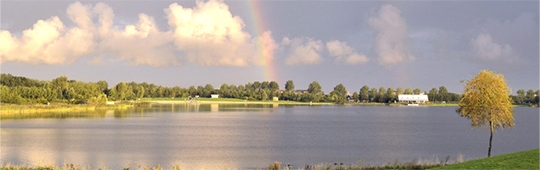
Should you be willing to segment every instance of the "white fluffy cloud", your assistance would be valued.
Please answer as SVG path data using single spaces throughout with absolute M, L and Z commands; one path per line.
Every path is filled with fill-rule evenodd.
M 327 47 L 329 53 L 331 57 L 336 57 L 335 62 L 335 63 L 352 65 L 364 63 L 368 62 L 369 60 L 364 54 L 358 53 L 357 53 L 355 49 L 349 46 L 348 46 L 346 42 L 341 42 L 337 40 L 336 40 L 331 41 L 326 43 L 326 49 Z
M 282 44 L 290 47 L 289 53 L 285 61 L 287 65 L 304 65 L 317 64 L 322 62 L 322 58 L 320 54 L 323 48 L 323 43 L 319 40 L 314 40 L 310 38 L 296 38 L 290 39 L 287 37 L 285 37 L 282 42 Z
M 114 11 L 104 3 L 98 3 L 94 6 L 77 2 L 70 4 L 66 11 L 68 17 L 75 26 L 67 28 L 59 18 L 55 16 L 49 19 L 36 22 L 32 28 L 24 31 L 21 37 L 14 36 L 8 31 L 0 30 L 0 62 L 21 62 L 39 64 L 68 64 L 83 56 L 94 56 L 90 63 L 96 63 L 112 61 L 123 61 L 129 64 L 155 66 L 173 66 L 188 62 L 198 65 L 211 66 L 244 66 L 252 64 L 264 64 L 269 61 L 261 61 L 261 54 L 266 59 L 273 59 L 273 52 L 278 46 L 272 38 L 270 31 L 253 37 L 243 30 L 244 26 L 242 19 L 231 14 L 227 5 L 221 1 L 211 0 L 206 2 L 198 1 L 196 6 L 192 8 L 186 8 L 174 3 L 164 10 L 171 30 L 162 31 L 158 29 L 153 17 L 140 13 L 137 24 L 129 24 L 122 28 L 114 27 Z
M 483 60 L 500 61 L 512 61 L 517 57 L 511 46 L 507 44 L 502 45 L 497 43 L 493 41 L 491 35 L 487 34 L 480 34 L 475 38 L 473 38 L 470 42 L 473 57 Z
M 116 31 L 117 30 L 110 31 L 107 35 L 107 39 L 105 39 L 101 42 L 103 51 L 114 55 L 120 60 L 125 61 L 130 64 L 135 65 L 164 66 L 172 66 L 181 64 L 181 59 L 174 54 L 174 50 L 173 39 L 170 32 L 160 32 L 157 27 L 153 18 L 145 14 L 139 14 L 139 22 L 134 25 L 126 25 L 124 29 Z
M 40 20 L 35 23 L 32 28 L 25 30 L 20 38 L 14 36 L 8 31 L 2 30 L 0 33 L 0 48 L 1 62 L 14 61 L 24 62 L 34 64 L 39 64 L 43 63 L 48 64 L 62 64 L 71 63 L 76 57 L 88 54 L 90 51 L 94 44 L 91 40 L 93 35 L 86 30 L 77 28 L 66 29 L 64 25 L 58 17 L 52 17 L 46 20 Z
M 401 11 L 397 8 L 392 5 L 386 4 L 381 7 L 375 16 L 370 17 L 368 20 L 369 24 L 372 28 L 376 30 L 377 34 L 376 39 L 374 43 L 374 50 L 378 57 L 378 63 L 382 65 L 389 66 L 403 62 L 409 61 L 413 61 L 415 58 L 409 51 L 407 44 L 407 26 L 404 18 L 401 17 Z
M 237 16 L 233 16 L 229 11 L 228 6 L 222 2 L 214 1 L 202 2 L 197 0 L 197 7 L 192 9 L 183 7 L 175 3 L 171 4 L 165 11 L 170 25 L 174 32 L 175 44 L 178 49 L 182 51 L 188 61 L 201 65 L 220 65 L 243 66 L 247 65 L 250 61 L 255 51 L 254 45 L 250 43 L 251 36 L 242 30 L 244 26 L 242 19 Z

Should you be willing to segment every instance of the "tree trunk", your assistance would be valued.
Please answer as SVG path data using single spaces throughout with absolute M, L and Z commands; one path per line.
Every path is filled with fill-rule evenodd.
M 493 134 L 493 129 L 494 128 L 490 127 L 490 134 L 489 145 L 488 154 L 488 158 L 490 157 L 491 153 L 492 144 Z M 492 123 L 493 122 L 490 122 L 490 126 L 493 126 Z

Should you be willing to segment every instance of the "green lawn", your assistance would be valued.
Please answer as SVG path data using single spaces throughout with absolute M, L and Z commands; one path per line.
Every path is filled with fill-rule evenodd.
M 533 169 L 537 170 L 540 169 L 539 153 L 540 149 L 531 150 L 518 152 L 500 155 L 489 157 L 491 158 L 484 158 L 478 159 L 456 164 L 454 164 L 442 167 L 436 168 L 437 170 L 442 169 L 506 169 Z

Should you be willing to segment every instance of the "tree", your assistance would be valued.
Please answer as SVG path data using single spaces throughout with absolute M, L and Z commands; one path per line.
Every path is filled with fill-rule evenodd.
M 444 86 L 440 86 L 438 92 L 438 96 L 440 101 L 449 101 L 448 95 L 448 91 L 446 87 Z
M 201 97 L 211 97 L 211 94 L 214 93 L 214 89 L 215 90 L 213 86 L 214 85 L 208 84 L 207 83 L 202 91 L 202 93 Z
M 409 86 L 408 89 L 407 87 L 404 93 L 405 94 L 412 94 L 412 90 Z
M 261 86 L 261 83 L 259 81 L 255 81 L 252 85 L 252 89 L 255 91 L 256 91 L 260 90 Z
M 536 104 L 539 105 L 540 105 L 540 90 L 538 90 L 534 93 L 536 93 L 535 100 Z
M 521 89 L 517 91 L 517 95 L 516 102 L 522 104 L 525 98 L 525 90 L 523 89 Z
M 117 96 L 117 92 L 116 88 L 112 88 L 110 91 L 109 89 L 108 96 L 110 100 L 115 101 L 118 99 Z
M 359 93 L 358 92 L 354 92 L 352 96 L 352 98 L 356 103 L 359 99 Z
M 108 83 L 106 81 L 102 80 L 98 81 L 97 83 L 99 87 L 99 90 L 104 93 L 105 93 L 108 88 Z
M 379 94 L 378 92 L 379 100 L 377 100 L 381 103 L 385 103 L 387 100 L 386 94 L 386 90 L 382 85 L 379 89 Z
M 264 90 L 268 89 L 269 87 L 269 82 L 267 81 L 263 81 L 261 84 L 261 88 Z
M 232 98 L 236 98 L 238 97 L 238 93 L 237 86 L 233 84 L 229 86 L 229 91 L 231 99 Z
M 386 92 L 386 97 L 389 102 L 392 101 L 394 101 L 396 99 L 395 94 L 393 88 L 389 87 Z
M 375 102 L 378 101 L 379 97 L 377 91 L 377 89 L 373 87 L 373 89 L 372 87 L 369 93 L 370 95 L 369 97 L 371 102 Z
M 230 94 L 229 85 L 225 83 L 221 85 L 219 90 L 218 93 L 221 98 L 225 98 L 230 97 Z
M 137 85 L 137 91 L 136 96 L 139 100 L 140 99 L 144 97 L 144 93 L 145 91 L 143 86 L 139 85 L 138 87 Z
M 421 92 L 422 91 L 418 88 L 416 88 L 413 90 L 413 94 L 420 94 Z
M 197 94 L 197 88 L 196 90 L 195 86 L 190 86 L 188 89 L 188 93 L 190 97 L 195 97 Z
M 121 82 L 119 83 L 118 83 L 116 87 L 117 95 L 117 100 L 122 100 L 127 99 L 128 95 L 129 97 L 129 93 L 128 91 L 132 89 L 128 89 L 128 84 L 125 82 Z
M 285 91 L 283 95 L 286 100 L 294 100 L 295 95 L 294 90 L 295 89 L 294 82 L 292 80 L 288 80 L 285 85 Z
M 294 91 L 295 88 L 294 83 L 292 80 L 288 80 L 285 85 L 285 90 L 288 91 Z
M 369 87 L 366 85 L 364 85 L 360 90 L 360 100 L 362 101 L 366 100 L 364 101 L 368 101 L 370 100 L 369 97 Z
M 262 102 L 263 101 L 267 100 L 268 96 L 266 92 L 266 90 L 263 90 L 261 97 Z
M 203 97 L 203 93 L 204 87 L 200 85 L 198 86 L 197 87 L 197 93 L 196 94 L 200 96 L 198 97 Z
M 429 91 L 428 96 L 428 100 L 431 101 L 436 101 L 434 100 L 438 99 L 437 89 L 435 88 L 433 88 Z
M 335 86 L 333 91 L 331 93 L 332 97 L 333 96 L 336 103 L 341 104 L 345 103 L 346 99 L 347 91 L 344 85 L 342 84 L 338 84 L 340 85 Z
M 534 103 L 535 94 L 534 90 L 531 89 L 526 92 L 526 96 L 525 98 L 528 104 L 529 103 Z
M 403 89 L 400 87 L 399 86 L 396 90 L 396 94 L 399 95 L 399 94 L 403 94 Z
M 277 82 L 273 81 L 271 81 L 268 86 L 270 86 L 268 88 L 273 91 L 278 91 L 279 89 L 279 84 Z
M 489 147 L 488 152 L 488 157 L 490 157 L 492 145 L 493 133 L 497 128 L 514 127 L 514 122 L 512 101 L 509 95 L 509 91 L 503 75 L 492 72 L 493 71 L 482 70 L 478 75 L 471 80 L 466 82 L 465 88 L 463 92 L 463 97 L 459 102 L 459 107 L 456 111 L 460 116 L 465 117 L 471 120 L 471 126 L 476 127 L 484 127 L 484 130 L 489 127 L 490 131 Z
M 307 91 L 309 95 L 309 101 L 318 102 L 319 102 L 322 97 L 323 94 L 321 85 L 316 81 L 314 81 L 310 84 L 309 85 Z
M 322 93 L 322 88 L 320 84 L 316 81 L 314 81 L 310 84 L 309 85 L 307 91 L 308 93 L 313 94 L 317 94 Z
M 69 85 L 68 82 L 68 78 L 65 76 L 61 76 L 57 78 L 52 80 L 52 87 L 53 87 L 56 94 L 56 98 L 59 99 L 64 99 L 64 94 L 66 90 L 67 90 Z

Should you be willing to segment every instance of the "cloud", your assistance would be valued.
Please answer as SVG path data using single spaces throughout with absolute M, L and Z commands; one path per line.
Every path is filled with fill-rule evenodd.
M 25 30 L 20 38 L 14 36 L 8 31 L 2 30 L 0 33 L 0 48 L 1 62 L 10 62 L 10 61 L 31 63 L 32 64 L 39 64 L 43 63 L 48 64 L 68 64 L 74 61 L 79 56 L 87 54 L 94 45 L 91 40 L 93 35 L 87 31 L 76 27 L 77 28 L 66 29 L 64 25 L 58 17 L 52 17 L 46 20 L 39 20 L 34 24 L 32 28 Z
M 94 6 L 77 2 L 70 4 L 65 12 L 73 24 L 73 27 L 66 27 L 59 17 L 55 16 L 48 19 L 37 21 L 32 28 L 24 31 L 21 37 L 14 36 L 10 31 L 0 30 L 0 50 L 1 62 L 20 62 L 38 64 L 69 64 L 81 57 L 86 56 L 91 57 L 90 64 L 120 61 L 133 65 L 164 66 L 176 66 L 187 62 L 204 66 L 245 66 L 255 64 L 264 64 L 269 61 L 260 61 L 261 55 L 268 60 L 273 60 L 273 51 L 278 48 L 278 44 L 272 39 L 271 32 L 265 32 L 261 35 L 252 36 L 243 30 L 245 25 L 240 17 L 232 15 L 227 5 L 221 1 L 215 0 L 204 2 L 198 0 L 194 8 L 186 8 L 174 3 L 164 10 L 170 30 L 159 30 L 152 16 L 140 13 L 138 23 L 128 24 L 124 28 L 119 28 L 114 25 L 114 10 L 104 3 L 98 3 Z
M 497 43 L 493 41 L 491 35 L 487 34 L 480 34 L 475 38 L 473 38 L 470 42 L 471 51 L 473 56 L 479 59 L 484 60 L 499 61 L 497 60 L 507 61 L 511 61 L 517 58 L 517 56 L 511 47 L 507 44 L 502 45 Z
M 468 41 L 469 55 L 465 55 L 464 59 L 486 67 L 501 69 L 508 69 L 508 71 L 513 71 L 538 69 L 538 48 L 539 44 L 538 37 L 538 21 L 533 13 L 523 13 L 515 18 L 506 20 L 502 20 L 497 18 L 490 18 L 483 22 L 478 23 L 473 28 L 468 31 L 469 36 L 465 39 Z M 510 69 L 517 67 L 522 69 Z
M 388 4 L 381 6 L 376 16 L 369 17 L 368 21 L 370 26 L 377 32 L 377 35 L 374 44 L 374 50 L 378 57 L 378 63 L 381 65 L 389 66 L 408 61 L 413 61 L 415 58 L 409 51 L 407 44 L 407 28 L 405 19 L 400 16 L 401 11 L 397 8 Z
M 219 1 L 211 0 L 205 3 L 197 0 L 197 7 L 192 9 L 183 7 L 175 3 L 171 4 L 165 11 L 167 15 L 168 21 L 173 30 L 174 41 L 177 48 L 182 51 L 186 59 L 191 62 L 201 65 L 219 65 L 242 66 L 248 65 L 255 52 L 255 46 L 250 43 L 251 35 L 241 30 L 244 26 L 242 19 L 237 16 L 233 16 L 230 12 L 227 5 Z
M 346 42 L 341 42 L 337 40 L 336 40 L 331 41 L 326 43 L 326 49 L 327 47 L 329 53 L 331 57 L 336 57 L 335 62 L 335 63 L 352 65 L 364 63 L 368 62 L 369 60 L 364 54 L 358 53 L 357 53 L 355 49 L 349 46 L 348 46 Z
M 319 40 L 316 41 L 310 38 L 297 38 L 289 39 L 288 37 L 284 37 L 282 44 L 288 46 L 290 46 L 289 53 L 285 61 L 287 65 L 308 65 L 317 64 L 322 62 L 322 58 L 320 54 L 323 48 L 323 43 Z
M 271 62 L 274 60 L 274 53 L 279 47 L 279 46 L 272 37 L 272 32 L 270 31 L 264 31 L 263 34 L 254 39 L 252 43 L 256 45 L 257 49 L 256 50 L 256 56 L 254 60 L 255 62 L 256 63 L 263 66 L 267 66 Z
M 120 60 L 126 61 L 132 65 L 145 65 L 158 67 L 159 66 L 175 66 L 181 64 L 181 59 L 174 54 L 174 47 L 171 32 L 160 32 L 157 27 L 153 18 L 145 14 L 139 14 L 139 22 L 135 25 L 126 25 L 124 29 L 120 31 L 112 30 L 107 35 L 107 39 L 103 39 L 101 49 L 107 53 L 112 54 Z

